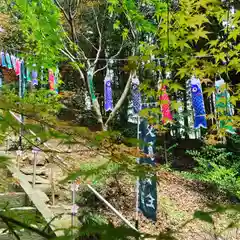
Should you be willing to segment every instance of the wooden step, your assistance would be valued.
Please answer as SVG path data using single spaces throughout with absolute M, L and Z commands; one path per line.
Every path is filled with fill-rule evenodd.
M 31 185 L 26 179 L 25 176 L 27 175 L 22 174 L 16 167 L 9 165 L 8 167 L 9 171 L 11 171 L 13 177 L 17 179 L 18 179 L 19 182 L 21 186 L 32 202 L 33 204 L 37 209 L 39 213 L 41 213 L 42 216 L 46 222 L 47 223 L 48 223 L 54 218 L 54 214 L 52 212 L 48 207 L 46 204 L 46 199 L 48 199 L 48 198 L 45 193 L 40 191 L 36 189 L 33 189 Z M 50 224 L 50 227 L 52 231 L 57 235 L 55 236 L 59 236 L 59 234 L 63 234 L 56 231 L 55 232 L 55 227 Z
M 9 208 L 18 207 L 22 207 L 26 206 L 27 202 L 27 197 L 25 193 L 23 192 L 8 192 L 6 193 L 0 193 L 0 208 L 4 208 L 6 205 Z

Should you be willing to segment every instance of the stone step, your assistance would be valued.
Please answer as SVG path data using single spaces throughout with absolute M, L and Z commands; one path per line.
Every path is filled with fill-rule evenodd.
M 28 175 L 32 175 L 33 173 L 33 166 L 24 166 L 26 167 L 22 167 L 20 170 L 23 174 Z M 41 175 L 46 175 L 46 176 L 48 175 L 48 171 L 50 171 L 45 167 L 37 167 L 36 170 L 36 175 L 40 176 Z
M 36 176 L 35 181 L 36 184 L 50 184 L 49 180 L 47 179 L 45 179 L 39 176 Z M 33 176 L 31 175 L 25 175 L 25 179 L 30 183 L 34 182 L 33 181 Z

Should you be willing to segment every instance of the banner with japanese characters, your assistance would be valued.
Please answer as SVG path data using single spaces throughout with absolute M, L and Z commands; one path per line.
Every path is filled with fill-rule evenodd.
M 138 188 L 139 198 L 139 209 L 143 214 L 146 218 L 156 221 L 157 217 L 157 185 L 156 176 L 154 173 L 152 176 L 147 178 L 142 178 L 142 176 L 139 180 Z M 139 129 L 139 139 L 144 143 L 141 149 L 145 154 L 145 157 L 140 158 L 139 161 L 140 164 L 149 164 L 153 166 L 155 166 L 156 162 L 155 163 L 156 141 L 156 132 L 153 126 L 149 125 L 147 120 L 145 119 L 141 119 Z

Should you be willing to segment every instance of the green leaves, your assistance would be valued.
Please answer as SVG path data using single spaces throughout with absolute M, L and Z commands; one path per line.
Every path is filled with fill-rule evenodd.
M 192 34 L 192 35 L 189 36 L 189 39 L 194 41 L 197 42 L 198 42 L 200 38 L 208 39 L 208 36 L 206 36 L 210 33 L 207 31 L 205 31 L 203 27 L 199 27 L 201 28 L 197 28 Z
M 59 50 L 62 46 L 63 34 L 61 28 L 60 12 L 56 5 L 51 1 L 43 0 L 40 5 L 39 2 L 35 0 L 31 1 L 31 5 L 27 0 L 16 0 L 13 9 L 21 16 L 18 20 L 20 27 L 20 29 L 24 35 L 26 44 L 24 43 L 26 50 L 34 54 L 36 56 L 26 55 L 25 57 L 30 65 L 31 64 L 36 63 L 37 65 L 46 67 L 50 68 L 56 65 L 56 64 L 60 58 Z
M 169 87 L 170 89 L 171 90 L 175 92 L 179 91 L 180 90 L 184 90 L 184 89 L 179 83 L 175 82 L 172 83 L 171 82 Z
M 119 20 L 116 20 L 116 21 L 113 26 L 114 29 L 119 29 L 120 28 L 120 24 L 121 24 Z
M 207 94 L 208 98 L 209 97 L 216 91 L 215 87 L 210 87 L 206 88 L 203 92 Z
M 10 165 L 10 158 L 9 157 L 4 155 L 0 155 L 0 168 L 5 168 L 9 163 Z

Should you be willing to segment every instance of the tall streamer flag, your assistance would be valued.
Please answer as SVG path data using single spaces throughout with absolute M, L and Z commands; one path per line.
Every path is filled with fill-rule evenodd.
M 138 225 L 138 211 L 140 210 L 145 217 L 151 220 L 156 221 L 157 217 L 157 185 L 156 176 L 154 173 L 152 176 L 144 177 L 139 177 L 137 184 L 136 209 L 136 225 Z M 156 163 L 155 161 L 156 139 L 156 132 L 153 126 L 149 125 L 147 119 L 140 119 L 140 116 L 138 116 L 138 127 L 137 138 L 141 140 L 145 144 L 141 144 L 139 147 L 142 152 L 145 153 L 145 156 L 137 159 L 139 164 L 149 164 L 154 167 Z M 136 74 L 132 80 L 132 90 L 133 112 L 139 115 L 140 109 L 141 111 L 143 105 L 141 101 L 141 95 L 139 87 L 139 80 Z
M 5 56 L 4 52 L 1 52 L 1 63 L 2 67 L 7 67 Z
M 105 110 L 106 112 L 111 111 L 113 110 L 113 106 L 112 91 L 112 75 L 113 77 L 112 71 L 108 69 L 106 75 L 105 79 L 104 80 L 104 104 Z
M 9 53 L 6 53 L 5 57 L 6 55 L 6 64 L 8 69 L 12 69 L 13 68 L 11 60 L 11 55 L 10 57 Z
M 167 88 L 166 85 L 162 84 L 160 80 L 159 82 L 160 95 L 159 99 L 160 101 L 160 103 L 162 114 L 162 120 L 163 124 L 166 124 L 172 121 L 173 120 L 171 112 L 170 104 L 170 100 L 167 92 Z
M 18 59 L 17 57 L 16 62 L 15 72 L 17 76 L 20 76 L 21 70 L 21 62 L 19 58 Z
M 138 195 L 139 202 L 139 209 L 143 214 L 146 218 L 156 221 L 157 219 L 157 187 L 156 174 L 154 174 L 150 177 L 145 178 L 141 177 L 139 180 L 139 192 L 138 190 L 139 196 Z M 140 131 L 139 138 L 143 143 L 144 141 L 144 145 L 139 148 L 145 153 L 145 157 L 140 158 L 139 161 L 140 164 L 148 164 L 152 166 L 155 166 L 156 162 L 155 163 L 156 141 L 156 132 L 153 126 L 149 125 L 147 120 L 146 119 L 142 119 L 140 123 L 139 129 Z
M 135 75 L 132 80 L 132 94 L 133 108 L 133 112 L 138 114 L 141 109 L 141 95 L 140 91 L 139 86 L 140 83 L 138 78 L 137 75 Z
M 222 79 L 219 80 L 215 82 L 216 92 L 216 107 L 218 111 L 220 116 L 222 115 L 227 116 L 233 116 L 233 108 L 230 101 L 230 95 L 225 86 L 226 86 L 225 81 Z M 232 133 L 230 134 L 235 134 L 235 130 L 232 125 L 231 120 L 232 119 L 227 119 L 229 120 L 220 120 L 219 122 L 220 128 L 225 128 L 227 132 Z
M 34 86 L 38 85 L 38 73 L 36 69 L 36 64 L 33 64 L 33 68 L 34 68 L 32 71 L 32 85 Z
M 55 80 L 54 73 L 52 69 L 49 69 L 48 73 L 49 71 L 49 87 L 51 91 L 54 91 L 55 90 L 54 87 Z
M 13 55 L 9 56 L 11 57 L 11 61 L 14 69 L 16 72 L 16 57 Z
M 57 94 L 58 94 L 58 86 L 59 80 L 58 82 L 59 78 L 59 70 L 58 65 L 54 74 L 54 88 Z
M 89 69 L 87 73 L 87 77 L 88 81 L 89 89 L 92 102 L 94 102 L 96 99 L 95 93 L 94 93 L 93 78 L 93 69 Z
M 207 128 L 206 113 L 205 111 L 204 100 L 201 85 L 200 80 L 194 77 L 192 77 L 191 82 L 192 104 L 194 112 L 194 128 L 197 129 L 201 127 L 206 128 Z

